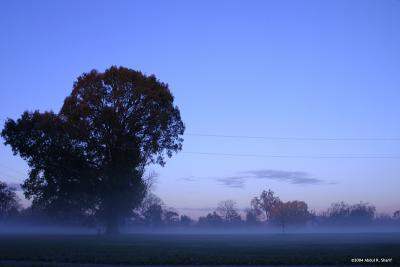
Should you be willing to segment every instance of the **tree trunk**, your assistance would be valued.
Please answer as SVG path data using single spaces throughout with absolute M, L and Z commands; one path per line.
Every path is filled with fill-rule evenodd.
M 114 197 L 113 197 L 111 193 L 108 197 L 106 207 L 106 216 L 105 221 L 106 219 L 106 225 L 105 234 L 108 235 L 117 235 L 120 233 L 119 230 L 119 219 L 118 208 L 119 210 L 118 204 Z
M 107 219 L 106 229 L 105 233 L 108 235 L 116 235 L 120 234 L 119 228 L 118 217 L 116 216 L 109 216 Z
M 281 214 L 281 223 L 282 233 L 285 233 L 286 219 L 285 214 Z

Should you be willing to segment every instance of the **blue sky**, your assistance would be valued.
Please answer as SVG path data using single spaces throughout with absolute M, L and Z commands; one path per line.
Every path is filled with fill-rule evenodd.
M 400 1 L 394 0 L 284 1 L 0 1 L 0 119 L 17 118 L 25 110 L 59 110 L 77 76 L 92 69 L 103 70 L 112 65 L 121 65 L 153 74 L 168 84 L 180 109 L 189 134 L 206 134 L 273 137 L 324 138 L 400 138 L 400 48 Z M 350 202 L 367 201 L 376 205 L 379 210 L 389 212 L 399 209 L 400 159 L 374 158 L 279 158 L 190 154 L 194 152 L 233 154 L 309 156 L 400 156 L 400 142 L 395 140 L 285 140 L 215 137 L 186 135 L 183 152 L 170 159 L 165 167 L 150 166 L 159 176 L 154 190 L 168 205 L 180 208 L 199 209 L 215 207 L 220 200 L 233 199 L 243 208 L 264 189 L 271 188 L 284 200 L 298 199 L 307 201 L 311 207 L 320 210 L 339 200 Z M 11 154 L 10 148 L 2 145 L 0 149 L 0 179 L 11 182 L 22 181 L 27 171 L 26 163 Z

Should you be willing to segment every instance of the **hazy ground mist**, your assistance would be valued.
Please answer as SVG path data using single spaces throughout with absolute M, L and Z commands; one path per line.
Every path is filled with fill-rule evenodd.
M 207 234 L 288 234 L 339 233 L 400 233 L 400 227 L 396 226 L 376 225 L 374 226 L 326 226 L 290 227 L 283 232 L 281 228 L 277 227 L 253 226 L 227 227 L 202 227 L 198 226 L 178 227 L 161 227 L 130 226 L 121 227 L 120 231 L 122 235 L 125 234 L 192 234 L 196 235 Z M 81 226 L 51 225 L 19 224 L 4 223 L 0 223 L 0 235 L 34 235 L 38 234 L 51 235 L 104 235 L 104 227 L 85 227 Z

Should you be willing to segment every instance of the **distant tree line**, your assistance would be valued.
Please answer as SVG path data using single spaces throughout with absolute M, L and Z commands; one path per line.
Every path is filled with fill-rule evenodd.
M 378 214 L 374 206 L 364 202 L 349 204 L 342 202 L 333 203 L 327 210 L 319 213 L 310 210 L 306 202 L 297 200 L 284 202 L 270 190 L 265 190 L 258 196 L 253 198 L 250 203 L 250 207 L 243 211 L 239 210 L 235 201 L 231 200 L 221 201 L 214 211 L 202 216 L 195 220 L 184 214 L 180 214 L 176 209 L 169 207 L 158 197 L 152 193 L 148 193 L 143 199 L 140 205 L 132 210 L 129 216 L 120 223 L 130 227 L 146 227 L 151 228 L 172 227 L 213 228 L 217 229 L 253 227 L 259 229 L 277 229 L 282 232 L 309 227 L 338 227 L 387 226 L 400 227 L 400 210 L 395 212 L 391 215 L 387 214 Z M 29 222 L 34 224 L 53 223 L 68 225 L 79 225 L 89 227 L 100 227 L 102 222 L 93 214 L 87 213 L 83 215 L 71 214 L 63 214 L 57 217 L 51 217 L 32 206 L 23 208 L 13 188 L 0 181 L 0 222 Z

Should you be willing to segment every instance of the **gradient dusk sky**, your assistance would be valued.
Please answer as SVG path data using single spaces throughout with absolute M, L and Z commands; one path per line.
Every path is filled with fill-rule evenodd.
M 92 69 L 104 70 L 113 64 L 140 70 L 147 74 L 154 74 L 169 85 L 187 128 L 183 151 L 169 160 L 166 167 L 150 166 L 158 175 L 154 190 L 168 205 L 190 214 L 214 208 L 220 200 L 234 199 L 242 209 L 247 207 L 251 199 L 265 189 L 271 188 L 284 200 L 303 200 L 318 211 L 326 208 L 333 202 L 342 200 L 351 203 L 365 201 L 376 205 L 379 211 L 392 212 L 400 207 L 400 0 L 287 1 L 73 1 L 0 1 L 0 124 L 7 118 L 17 119 L 24 110 L 59 110 L 77 76 Z M 0 144 L 0 179 L 9 182 L 22 182 L 28 170 L 25 162 L 12 154 L 10 148 Z M 278 137 L 274 138 L 253 138 L 249 137 Z

